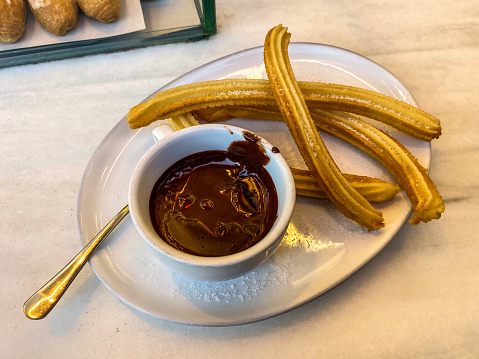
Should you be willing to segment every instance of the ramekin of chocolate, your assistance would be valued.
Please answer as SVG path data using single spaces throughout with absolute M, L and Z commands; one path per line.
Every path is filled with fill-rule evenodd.
M 176 131 L 156 131 L 163 137 L 144 154 L 133 173 L 129 189 L 129 206 L 133 222 L 141 235 L 151 246 L 161 261 L 173 271 L 194 279 L 214 281 L 228 280 L 246 274 L 267 260 L 280 243 L 289 224 L 294 208 L 296 196 L 294 182 L 290 169 L 278 150 L 261 137 L 241 128 L 222 124 L 209 124 L 196 126 Z

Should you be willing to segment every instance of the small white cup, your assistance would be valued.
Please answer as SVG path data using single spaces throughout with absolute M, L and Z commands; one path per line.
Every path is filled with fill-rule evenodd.
M 269 232 L 255 245 L 243 251 L 230 255 L 218 257 L 205 257 L 188 254 L 176 249 L 164 241 L 156 232 L 151 222 L 149 208 L 149 202 L 152 188 L 161 175 L 171 166 L 182 158 L 195 153 L 212 150 L 226 150 L 233 141 L 244 141 L 244 129 L 222 124 L 207 124 L 190 127 L 176 132 L 164 125 L 155 129 L 154 134 L 159 141 L 150 148 L 140 160 L 133 173 L 130 184 L 128 198 L 130 211 L 133 222 L 139 232 L 154 249 L 160 261 L 174 271 L 188 277 L 201 280 L 218 281 L 231 279 L 247 273 L 266 261 L 273 253 L 281 241 L 287 228 L 293 213 L 296 197 L 294 181 L 289 167 L 281 154 L 272 152 L 272 145 L 263 139 L 259 140 L 270 160 L 265 167 L 274 182 L 278 197 L 278 211 L 276 220 Z

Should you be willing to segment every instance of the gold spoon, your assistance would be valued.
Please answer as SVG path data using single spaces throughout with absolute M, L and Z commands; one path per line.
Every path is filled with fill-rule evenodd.
M 26 316 L 31 319 L 43 319 L 53 308 L 68 288 L 95 250 L 117 225 L 129 212 L 129 206 L 127 205 L 71 260 L 62 270 L 28 299 L 25 303 L 23 309 Z

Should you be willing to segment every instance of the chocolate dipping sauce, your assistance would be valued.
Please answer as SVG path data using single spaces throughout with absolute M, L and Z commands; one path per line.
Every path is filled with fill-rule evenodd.
M 276 220 L 278 203 L 276 190 L 271 177 L 264 167 L 270 160 L 260 142 L 260 138 L 246 130 L 243 134 L 245 140 L 232 142 L 227 151 L 205 151 L 188 156 L 172 165 L 159 179 L 154 186 L 150 199 L 150 216 L 154 227 L 159 236 L 169 244 L 177 249 L 190 254 L 215 257 L 228 255 L 240 252 L 259 242 L 268 232 Z

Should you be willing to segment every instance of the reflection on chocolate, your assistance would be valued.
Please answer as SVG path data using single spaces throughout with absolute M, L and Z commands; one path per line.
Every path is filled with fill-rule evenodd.
M 269 174 L 264 167 L 270 160 L 260 142 L 260 138 L 249 132 L 244 132 L 245 141 L 235 141 L 229 146 L 227 151 L 207 151 L 194 154 L 179 161 L 169 168 L 159 179 L 153 189 L 150 200 L 150 214 L 153 225 L 160 237 L 177 249 L 187 253 L 202 256 L 222 256 L 237 253 L 250 247 L 259 242 L 270 230 L 277 216 L 278 199 L 274 184 Z

